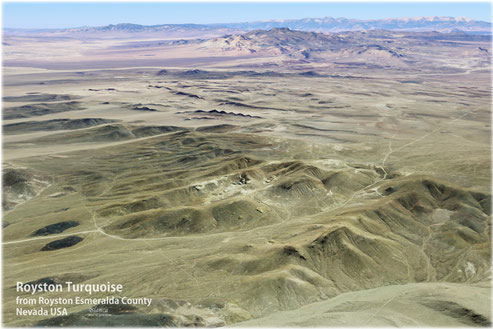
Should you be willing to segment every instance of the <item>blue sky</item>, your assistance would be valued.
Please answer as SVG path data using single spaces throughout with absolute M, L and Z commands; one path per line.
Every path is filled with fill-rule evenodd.
M 366 19 L 374 19 L 396 17 L 429 16 L 451 16 L 456 17 L 463 16 L 478 20 L 491 22 L 491 6 L 489 2 L 439 2 L 435 3 L 425 2 L 344 2 L 315 2 L 311 3 L 303 2 L 213 2 L 209 3 L 203 2 L 196 3 L 188 2 L 106 2 L 87 2 L 83 3 L 71 2 L 13 2 L 3 1 L 3 27 L 18 28 L 53 28 L 91 26 L 101 26 L 120 23 L 131 23 L 147 25 L 190 23 L 215 23 L 238 22 L 275 19 L 296 19 L 310 17 L 323 17 L 327 16 Z

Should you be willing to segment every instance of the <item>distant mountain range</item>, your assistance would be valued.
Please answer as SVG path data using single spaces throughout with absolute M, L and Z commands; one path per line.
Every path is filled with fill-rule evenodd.
M 297 30 L 327 32 L 353 31 L 370 30 L 376 29 L 389 30 L 424 31 L 431 31 L 448 32 L 456 30 L 460 30 L 466 32 L 485 32 L 489 33 L 491 30 L 491 23 L 482 21 L 477 21 L 463 17 L 456 18 L 452 17 L 442 17 L 432 16 L 429 17 L 395 18 L 389 19 L 367 20 L 328 17 L 322 18 L 311 18 L 287 20 L 276 20 L 255 22 L 231 24 L 223 24 L 225 27 L 244 30 L 263 29 L 268 29 L 286 27 Z
M 102 32 L 125 33 L 137 33 L 184 32 L 201 31 L 205 32 L 214 31 L 227 33 L 246 32 L 259 29 L 268 30 L 275 28 L 289 28 L 293 30 L 324 32 L 356 31 L 369 30 L 412 31 L 418 32 L 425 31 L 453 32 L 460 31 L 477 34 L 491 34 L 491 22 L 478 21 L 463 17 L 453 18 L 455 17 L 430 16 L 432 17 L 394 18 L 389 19 L 367 20 L 328 17 L 322 18 L 314 18 L 262 21 L 238 23 L 214 24 L 164 24 L 151 26 L 127 23 L 97 27 L 85 27 L 49 30 L 45 29 L 29 30 L 4 28 L 4 32 L 9 33 L 29 32 L 40 33 L 52 32 L 63 33 L 98 33 Z

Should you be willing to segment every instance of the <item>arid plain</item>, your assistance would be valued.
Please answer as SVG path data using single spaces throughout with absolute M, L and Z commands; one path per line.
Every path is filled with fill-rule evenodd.
M 153 34 L 79 35 L 4 35 L 3 102 L 3 320 L 7 326 L 47 325 L 56 326 L 340 326 L 491 326 L 490 155 L 491 66 L 489 37 L 461 33 L 368 31 L 330 34 L 274 29 L 222 36 L 224 31 L 207 31 L 207 35 L 173 34 L 165 42 Z M 87 305 L 68 306 L 68 317 L 18 317 L 15 313 L 16 282 L 122 283 L 125 296 L 154 298 L 150 307 L 123 308 L 103 306 L 111 316 L 94 316 Z M 44 293 L 48 298 L 61 294 Z

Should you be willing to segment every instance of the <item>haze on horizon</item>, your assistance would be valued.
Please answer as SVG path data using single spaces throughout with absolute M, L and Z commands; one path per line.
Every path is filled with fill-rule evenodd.
M 4 2 L 3 8 L 3 28 L 67 28 L 87 26 L 104 26 L 112 24 L 127 23 L 146 25 L 177 24 L 204 24 L 250 22 L 268 20 L 280 20 L 329 17 L 367 20 L 406 17 L 427 16 L 438 16 L 465 17 L 475 20 L 491 22 L 491 6 L 489 2 L 481 2 L 467 3 L 463 2 L 451 3 L 373 3 L 369 2 L 361 3 L 340 3 L 336 2 L 314 3 L 299 3 L 295 2 L 285 3 L 240 3 L 236 2 L 224 3 L 76 3 L 34 3 Z

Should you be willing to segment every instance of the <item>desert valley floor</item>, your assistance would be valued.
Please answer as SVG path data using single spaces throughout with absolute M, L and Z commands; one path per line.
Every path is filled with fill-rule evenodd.
M 47 47 L 46 54 L 28 68 L 29 40 L 16 37 L 5 41 L 24 54 L 12 52 L 4 45 L 3 98 L 3 319 L 5 326 L 82 326 L 131 325 L 193 326 L 480 326 L 491 326 L 490 121 L 491 100 L 489 40 L 433 36 L 427 39 L 434 54 L 419 57 L 426 51 L 412 46 L 418 36 L 374 35 L 365 48 L 354 48 L 351 42 L 365 35 L 331 37 L 332 44 L 343 43 L 339 48 L 318 50 L 308 54 L 292 40 L 326 37 L 281 29 L 238 37 L 219 38 L 194 43 L 135 46 L 135 42 L 88 51 L 83 43 L 57 58 L 57 47 Z M 68 305 L 69 316 L 21 317 L 16 315 L 16 282 L 122 283 L 125 296 L 154 298 L 150 307 L 106 307 L 110 316 L 93 317 L 87 305 Z M 273 35 L 285 41 L 283 48 L 261 49 L 262 40 Z M 147 52 L 159 53 L 160 59 L 146 59 Z M 85 54 L 84 60 L 74 60 L 76 50 Z M 402 47 L 388 48 L 390 38 Z M 120 61 L 109 60 L 116 51 Z

